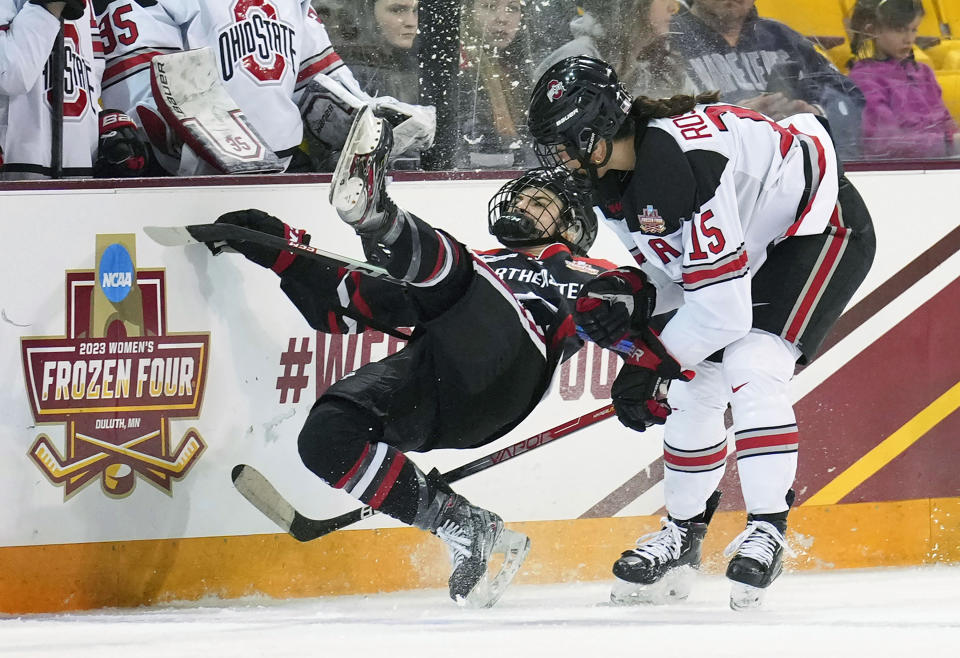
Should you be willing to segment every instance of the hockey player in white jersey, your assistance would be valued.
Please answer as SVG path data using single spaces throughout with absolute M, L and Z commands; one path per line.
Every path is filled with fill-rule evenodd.
M 68 177 L 90 176 L 97 151 L 99 82 L 103 64 L 99 39 L 95 39 L 91 13 L 85 0 L 68 0 L 64 2 L 47 2 L 39 0 L 0 0 L 0 151 L 3 163 L 0 179 L 46 178 L 51 176 L 55 114 L 52 110 L 52 80 L 49 59 L 59 32 L 60 18 L 64 18 L 63 120 L 61 174 Z
M 365 94 L 331 45 L 325 29 L 308 0 L 222 0 L 206 2 L 195 0 L 94 0 L 107 60 L 103 94 L 105 106 L 121 108 L 142 126 L 166 171 L 182 175 L 213 172 L 183 146 L 159 113 L 150 82 L 150 62 L 156 55 L 207 47 L 213 51 L 220 77 L 227 91 L 269 147 L 286 165 L 304 138 L 304 122 L 319 143 L 340 147 L 352 120 L 351 112 L 364 104 L 390 110 L 407 119 L 397 131 L 407 146 L 427 147 L 432 142 L 435 123 L 433 109 L 403 104 L 388 98 L 374 99 Z
M 754 607 L 781 570 L 788 510 L 792 502 L 799 436 L 788 388 L 797 361 L 809 361 L 869 270 L 876 247 L 870 215 L 857 192 L 842 174 L 828 129 L 812 114 L 799 114 L 777 122 L 750 109 L 707 101 L 717 98 L 631 99 L 608 64 L 588 57 L 573 57 L 552 66 L 538 82 L 530 101 L 530 127 L 543 162 L 565 162 L 590 188 L 613 229 L 640 264 L 657 267 L 676 285 L 669 291 L 655 291 L 641 271 L 630 266 L 602 274 L 580 291 L 574 318 L 599 345 L 612 345 L 625 335 L 640 336 L 637 351 L 627 359 L 611 390 L 620 421 L 637 430 L 664 423 L 664 478 L 667 515 L 661 531 L 642 538 L 614 564 L 614 601 L 630 602 L 686 593 L 686 584 L 671 582 L 682 566 L 699 566 L 701 542 L 718 499 L 714 492 L 723 474 L 728 450 L 723 412 L 731 405 L 741 488 L 748 515 L 746 529 L 728 547 L 732 608 Z M 647 325 L 650 296 L 672 294 L 679 308 L 658 335 Z M 668 407 L 654 397 L 661 380 L 672 381 Z

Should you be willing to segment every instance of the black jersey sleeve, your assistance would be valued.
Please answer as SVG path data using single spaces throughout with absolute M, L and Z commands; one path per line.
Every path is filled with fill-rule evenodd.
M 375 324 L 394 328 L 414 326 L 417 322 L 417 314 L 405 288 L 383 280 L 366 277 L 361 274 L 335 270 L 298 258 L 281 276 L 281 288 L 313 329 L 329 333 L 358 333 L 364 331 L 368 324 L 347 318 L 341 313 L 346 299 L 346 306 L 354 316 L 367 317 Z
M 698 179 L 687 156 L 669 133 L 658 128 L 647 128 L 636 147 L 636 167 L 623 192 L 624 202 L 623 212 L 628 228 L 632 231 L 669 234 L 679 230 L 683 220 L 691 218 L 698 206 Z M 644 223 L 644 218 L 658 216 L 663 222 Z

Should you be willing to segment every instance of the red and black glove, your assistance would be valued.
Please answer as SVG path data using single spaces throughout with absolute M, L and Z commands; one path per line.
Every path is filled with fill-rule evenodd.
M 611 396 L 617 416 L 623 425 L 640 432 L 652 425 L 663 425 L 671 411 L 666 399 L 666 388 L 671 380 L 690 381 L 694 375 L 693 371 L 683 370 L 678 362 L 669 353 L 652 330 L 645 330 L 641 338 L 634 338 L 634 350 L 625 356 L 626 360 L 612 386 Z
M 70 21 L 77 20 L 83 17 L 86 6 L 86 0 L 59 0 L 66 3 L 60 15 L 66 20 Z M 47 8 L 47 5 L 56 0 L 30 0 L 31 3 Z
M 656 301 L 656 291 L 643 272 L 634 267 L 621 267 L 600 274 L 582 287 L 576 301 L 573 317 L 577 325 L 592 341 L 605 348 L 611 348 L 628 335 L 645 329 L 653 312 Z
M 309 245 L 311 236 L 302 229 L 293 228 L 272 215 L 257 209 L 228 212 L 216 219 L 216 223 L 227 223 L 281 237 L 288 241 L 293 241 L 300 244 Z M 247 241 L 230 240 L 225 243 L 204 243 L 215 256 L 220 253 L 227 247 L 242 254 L 248 259 L 279 274 L 288 268 L 295 261 L 296 255 L 287 251 Z
M 107 109 L 99 113 L 99 132 L 98 155 L 93 168 L 95 178 L 127 178 L 144 176 L 149 160 L 149 152 L 145 143 L 141 140 L 135 123 L 123 112 Z

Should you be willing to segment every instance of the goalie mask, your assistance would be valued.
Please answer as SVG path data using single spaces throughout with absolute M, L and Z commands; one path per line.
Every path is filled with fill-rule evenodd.
M 569 173 L 564 168 L 534 168 L 519 177 L 506 183 L 491 199 L 488 206 L 488 223 L 490 232 L 507 248 L 535 247 L 559 242 L 565 244 L 576 255 L 586 255 L 597 235 L 598 223 L 597 217 L 592 208 L 577 191 Z
M 538 81 L 532 93 L 528 113 L 528 123 L 538 157 L 544 166 L 556 166 L 572 160 L 578 161 L 582 170 L 594 180 L 596 176 L 596 168 L 606 165 L 612 151 L 610 143 L 628 118 L 632 100 L 611 66 L 601 60 L 584 56 L 576 56 L 564 59 L 550 67 Z M 603 162 L 593 163 L 589 157 L 602 139 L 608 141 L 607 155 Z

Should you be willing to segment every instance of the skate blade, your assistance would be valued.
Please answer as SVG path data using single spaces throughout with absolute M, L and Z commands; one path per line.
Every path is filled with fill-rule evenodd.
M 762 605 L 766 590 L 749 585 L 737 582 L 732 582 L 730 597 L 730 608 L 737 611 L 742 610 L 759 609 Z
M 382 121 L 373 116 L 372 111 L 368 106 L 362 106 L 352 124 L 333 175 L 328 201 L 335 206 L 335 195 L 338 188 L 346 183 L 350 177 L 357 156 L 372 152 L 379 142 L 382 125 Z
M 687 599 L 691 591 L 696 573 L 694 569 L 688 566 L 684 566 L 668 571 L 657 583 L 647 584 L 638 584 L 616 578 L 610 594 L 611 603 L 615 605 L 663 605 L 679 603 Z
M 466 597 L 458 598 L 456 602 L 462 607 L 477 608 L 490 608 L 499 600 L 519 571 L 530 549 L 531 543 L 528 537 L 522 533 L 510 530 L 504 529 L 492 548 L 491 555 L 491 563 L 494 556 L 503 554 L 503 561 L 495 575 L 491 578 L 490 569 Z

